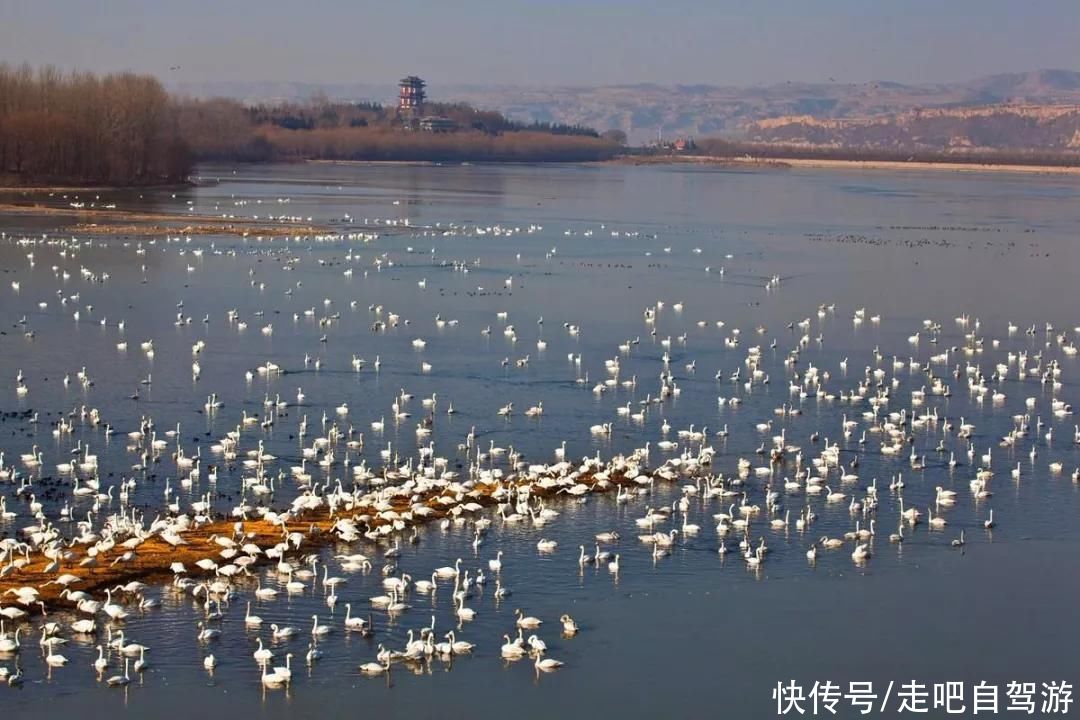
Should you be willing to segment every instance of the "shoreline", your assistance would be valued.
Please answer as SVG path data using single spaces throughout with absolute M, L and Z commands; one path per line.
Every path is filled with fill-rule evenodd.
M 37 202 L 31 198 L 24 202 L 14 203 L 0 201 L 0 215 L 28 215 L 40 217 L 74 218 L 74 222 L 64 224 L 61 230 L 95 234 L 190 235 L 214 235 L 221 234 L 244 235 L 304 235 L 331 234 L 337 232 L 328 226 L 261 221 L 247 218 L 224 218 L 206 215 L 114 209 L 58 207 Z
M 200 184 L 192 181 L 152 185 L 88 185 L 83 184 L 69 185 L 58 184 L 40 185 L 10 185 L 0 184 L 0 199 L 6 199 L 12 196 L 48 193 L 75 193 L 79 192 L 122 193 L 148 191 L 183 190 L 193 189 Z
M 1056 166 L 995 163 L 906 161 L 791 158 L 734 158 L 694 155 L 648 156 L 628 156 L 603 162 L 617 164 L 648 165 L 705 165 L 749 169 L 796 169 L 801 168 L 824 169 L 846 169 L 900 171 L 922 171 L 927 170 L 978 173 L 1017 173 L 1047 175 L 1080 175 L 1080 166 Z
M 1056 166 L 994 163 L 990 164 L 967 162 L 890 161 L 878 160 L 862 161 L 858 160 L 800 159 L 782 159 L 792 167 L 839 169 L 846 168 L 876 170 L 935 170 L 961 172 L 974 172 L 1080 175 L 1080 166 Z

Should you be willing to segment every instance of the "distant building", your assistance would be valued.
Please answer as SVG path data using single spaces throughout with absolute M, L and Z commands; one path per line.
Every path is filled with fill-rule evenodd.
M 422 79 L 416 76 L 407 76 L 399 81 L 399 96 L 398 113 L 405 122 L 412 123 L 422 115 L 424 106 L 426 100 L 425 83 Z
M 660 140 L 648 146 L 657 151 L 671 153 L 688 153 L 697 149 L 695 141 L 691 138 L 678 138 L 673 141 Z
M 457 123 L 450 118 L 439 116 L 427 116 L 420 119 L 419 126 L 421 130 L 429 132 L 451 132 L 457 129 Z

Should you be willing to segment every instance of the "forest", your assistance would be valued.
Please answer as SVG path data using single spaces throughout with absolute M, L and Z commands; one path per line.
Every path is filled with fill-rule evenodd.
M 124 73 L 99 76 L 88 73 L 63 73 L 49 66 L 36 71 L 28 66 L 14 68 L 0 64 L 0 180 L 3 184 L 50 183 L 106 185 L 145 185 L 181 182 L 191 170 L 192 152 L 179 133 L 175 105 L 158 80 L 149 76 Z
M 463 104 L 429 103 L 424 112 L 451 118 L 458 130 L 435 133 L 404 129 L 394 109 L 370 102 L 344 103 L 317 97 L 306 103 L 249 106 L 230 99 L 192 99 L 171 96 L 155 77 L 130 73 L 102 75 L 0 64 L 0 186 L 52 185 L 141 186 L 184 183 L 196 162 L 204 160 L 255 162 L 307 160 L 466 161 L 530 162 L 603 160 L 615 155 L 620 145 L 587 127 L 516 123 L 495 112 L 478 110 Z

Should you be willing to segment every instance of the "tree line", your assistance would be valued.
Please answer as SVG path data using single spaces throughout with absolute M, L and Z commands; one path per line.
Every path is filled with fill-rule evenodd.
M 512 121 L 497 112 L 480 110 L 461 103 L 428 103 L 424 113 L 449 117 L 459 131 L 437 134 L 405 129 L 394 108 L 368 102 L 348 103 L 317 97 L 307 102 L 248 106 L 231 99 L 190 99 L 171 96 L 154 76 L 128 73 L 102 75 L 0 64 L 0 185 L 35 185 L 42 184 L 135 186 L 183 182 L 197 160 L 255 162 L 309 159 L 467 161 L 580 161 L 606 159 L 618 152 L 618 144 L 587 127 Z
M 465 161 L 580 161 L 610 159 L 619 149 L 618 143 L 588 127 L 541 123 L 528 124 L 511 121 L 499 112 L 480 110 L 463 103 L 427 103 L 424 113 L 448 118 L 456 124 L 457 131 L 450 133 L 429 133 L 405 129 L 394 108 L 372 103 L 333 102 L 317 97 L 307 102 L 248 106 L 230 99 L 186 100 L 178 105 L 178 123 L 197 160 L 236 161 L 259 161 L 313 159 L 340 160 Z
M 125 72 L 100 76 L 89 73 L 63 73 L 51 66 L 35 70 L 26 65 L 16 67 L 0 64 L 0 179 L 9 184 L 46 183 L 118 185 L 147 185 L 182 181 L 190 173 L 192 153 L 179 131 L 174 103 L 157 78 Z
M 554 134 L 524 131 L 500 133 L 472 132 L 439 133 L 403 132 L 394 129 L 344 127 L 327 129 L 299 130 L 272 127 L 259 129 L 257 141 L 275 160 L 302 159 L 386 161 L 485 162 L 577 162 L 607 159 L 614 156 L 619 147 L 611 143 L 587 136 Z

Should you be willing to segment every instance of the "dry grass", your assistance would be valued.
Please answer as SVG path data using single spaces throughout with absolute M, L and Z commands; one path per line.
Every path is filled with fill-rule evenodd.
M 71 589 L 91 593 L 135 580 L 163 581 L 172 577 L 171 563 L 182 562 L 192 576 L 207 575 L 194 564 L 200 559 L 210 558 L 222 564 L 226 562 L 218 555 L 223 548 L 210 538 L 216 535 L 234 538 L 235 519 L 221 519 L 183 533 L 185 544 L 175 548 L 157 536 L 150 538 L 137 547 L 132 561 L 112 563 L 127 550 L 120 546 L 98 555 L 96 568 L 79 567 L 80 557 L 49 573 L 45 569 L 49 561 L 39 556 L 30 564 L 0 579 L 0 600 L 11 605 L 13 596 L 2 597 L 7 590 L 24 586 L 36 587 L 40 591 L 39 599 L 49 608 L 56 606 L 64 587 L 44 583 L 64 573 L 79 576 L 83 581 L 71 585 Z M 285 532 L 300 531 L 306 536 L 300 550 L 310 551 L 337 541 L 337 536 L 329 531 L 335 522 L 326 511 L 310 512 L 284 529 L 263 520 L 246 520 L 241 525 L 246 538 L 243 542 L 252 542 L 265 549 L 282 542 Z M 425 518 L 417 518 L 416 522 L 428 522 L 446 517 L 446 508 L 438 501 L 442 492 L 433 492 L 421 501 L 435 513 Z M 581 476 L 577 481 L 590 486 L 594 492 L 610 492 L 630 480 L 620 475 L 611 474 L 607 487 L 597 487 L 593 476 Z M 489 507 L 497 502 L 490 496 L 496 487 L 477 484 L 469 499 Z M 351 511 L 338 513 L 338 517 L 366 515 L 375 518 L 377 512 L 372 508 L 355 508 Z M 409 510 L 411 503 L 403 498 L 393 504 L 398 513 Z M 550 496 L 552 491 L 534 486 L 533 491 L 539 496 Z M 374 527 L 385 524 L 386 520 L 373 519 L 370 524 Z M 267 563 L 265 556 L 259 556 L 258 564 Z M 37 611 L 39 606 L 33 606 L 26 611 Z
M 45 216 L 74 217 L 80 220 L 73 228 L 85 232 L 121 233 L 127 230 L 133 233 L 153 234 L 176 233 L 221 233 L 254 235 L 281 234 L 315 234 L 331 232 L 328 227 L 281 221 L 268 223 L 264 220 L 233 218 L 224 220 L 220 217 L 187 213 L 146 212 L 117 209 L 77 208 L 51 206 L 35 202 L 0 203 L 0 213 Z M 166 226 L 151 224 L 164 222 L 177 224 Z

